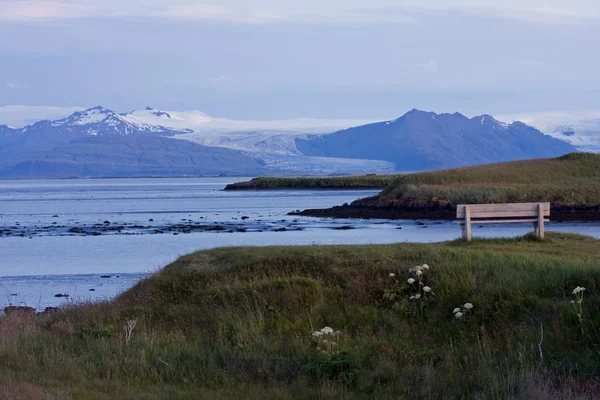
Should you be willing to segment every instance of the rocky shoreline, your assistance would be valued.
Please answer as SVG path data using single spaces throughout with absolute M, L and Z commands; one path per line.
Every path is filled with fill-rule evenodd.
M 107 220 L 103 223 L 87 224 L 61 224 L 21 226 L 17 224 L 9 226 L 0 226 L 0 237 L 26 237 L 51 236 L 93 236 L 116 235 L 143 235 L 170 234 L 175 235 L 199 232 L 231 233 L 240 232 L 262 232 L 271 231 L 278 232 L 303 230 L 303 228 L 297 225 L 297 221 L 280 220 L 276 223 L 259 221 L 251 221 L 247 223 L 215 222 L 211 223 L 196 221 L 186 219 L 174 224 L 157 224 L 113 223 Z M 239 218 L 244 220 L 249 217 Z
M 397 203 L 369 205 L 363 200 L 327 209 L 310 209 L 292 212 L 287 215 L 300 216 L 346 219 L 344 218 L 363 219 L 417 220 L 456 220 L 456 206 L 437 199 L 430 202 L 419 205 L 415 204 L 403 205 Z M 591 222 L 600 221 L 600 207 L 552 205 L 550 220 L 556 222 Z

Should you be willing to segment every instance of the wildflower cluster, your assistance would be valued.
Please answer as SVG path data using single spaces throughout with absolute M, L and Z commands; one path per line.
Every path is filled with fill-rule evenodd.
M 474 308 L 472 303 L 466 303 L 460 307 L 456 307 L 453 311 L 455 318 L 460 319 L 467 316 L 467 315 L 473 311 L 470 311 Z
M 421 301 L 425 295 L 429 294 L 434 295 L 431 287 L 426 285 L 426 277 L 425 272 L 429 271 L 429 266 L 426 264 L 422 264 L 424 265 L 414 267 L 409 269 L 408 272 L 414 274 L 414 277 L 410 277 L 407 282 L 415 292 L 410 296 L 410 300 Z
M 332 340 L 334 338 L 339 338 L 342 332 L 338 331 L 334 331 L 331 327 L 325 327 L 320 330 L 318 330 L 312 333 L 313 337 L 317 343 L 317 349 L 323 354 L 335 354 L 339 352 L 339 343 Z
M 384 299 L 395 301 L 394 306 L 407 309 L 416 306 L 422 315 L 425 301 L 430 297 L 435 295 L 427 280 L 428 271 L 431 269 L 426 263 L 409 269 L 409 278 L 405 281 L 397 279 L 396 274 L 392 272 L 388 275 L 394 281 L 394 287 L 385 290 L 384 295 Z M 408 291 L 408 298 L 404 297 Z

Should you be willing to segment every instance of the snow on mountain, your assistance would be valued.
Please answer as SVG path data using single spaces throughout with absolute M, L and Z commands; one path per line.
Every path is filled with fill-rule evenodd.
M 199 111 L 159 111 L 148 107 L 144 110 L 138 110 L 122 116 L 132 123 L 139 123 L 151 125 L 159 125 L 175 129 L 189 129 L 199 134 L 206 135 L 214 134 L 218 135 L 227 132 L 252 132 L 257 131 L 270 132 L 274 135 L 279 134 L 287 134 L 330 133 L 341 129 L 373 122 L 373 120 L 355 120 L 323 119 L 301 118 L 286 120 L 261 121 L 257 120 L 236 120 L 212 117 Z
M 502 121 L 521 121 L 536 128 L 545 133 L 558 139 L 565 141 L 574 146 L 579 150 L 584 151 L 600 153 L 600 111 L 591 111 L 578 111 L 546 112 L 511 115 L 500 117 Z
M 78 111 L 64 118 L 53 121 L 41 121 L 18 130 L 0 129 L 0 136 L 14 133 L 21 137 L 21 142 L 30 142 L 38 149 L 49 150 L 62 143 L 68 143 L 88 137 L 125 137 L 129 136 L 152 137 L 162 137 L 209 147 L 235 150 L 260 162 L 264 167 L 274 171 L 292 171 L 300 173 L 355 173 L 389 171 L 393 170 L 393 164 L 384 161 L 318 157 L 305 157 L 296 149 L 296 140 L 315 133 L 325 134 L 366 122 L 362 120 L 336 120 L 302 119 L 271 121 L 249 121 L 214 118 L 198 111 L 183 112 L 155 110 L 151 108 L 120 114 L 99 106 L 90 109 Z
M 174 129 L 155 124 L 149 124 L 130 118 L 128 114 L 118 114 L 114 111 L 98 106 L 85 110 L 76 112 L 69 116 L 51 123 L 53 127 L 59 128 L 63 127 L 81 129 L 83 133 L 91 136 L 102 135 L 127 135 L 134 134 L 155 133 L 170 136 L 183 133 L 190 133 L 189 129 Z
M 268 168 L 275 170 L 318 173 L 359 173 L 367 171 L 394 171 L 394 164 L 385 161 L 319 157 L 306 157 L 296 149 L 296 139 L 307 139 L 310 134 L 328 134 L 346 128 L 371 122 L 363 120 L 337 120 L 301 118 L 288 120 L 262 121 L 254 120 L 246 121 L 212 117 L 199 111 L 159 111 L 148 107 L 144 110 L 138 110 L 120 116 L 131 125 L 146 126 L 158 126 L 180 132 L 171 137 L 188 141 L 205 146 L 226 148 L 241 151 L 258 159 Z
M 133 124 L 142 124 L 166 127 L 175 130 L 183 130 L 187 128 L 187 132 L 175 135 L 174 138 L 185 140 L 206 146 L 223 147 L 253 153 L 260 153 L 267 152 L 282 155 L 296 156 L 301 155 L 296 148 L 295 140 L 299 138 L 306 138 L 306 134 L 326 134 L 350 127 L 372 122 L 368 120 L 346 120 L 301 118 L 288 120 L 260 121 L 256 120 L 236 120 L 212 117 L 198 111 L 158 111 L 149 107 L 144 110 L 139 110 L 123 115 L 124 119 Z

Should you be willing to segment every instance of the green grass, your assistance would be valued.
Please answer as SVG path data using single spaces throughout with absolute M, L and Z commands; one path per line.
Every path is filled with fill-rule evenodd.
M 226 190 L 255 189 L 361 189 L 365 188 L 370 189 L 383 189 L 399 175 L 383 175 L 369 174 L 361 176 L 327 177 L 259 177 L 246 182 L 240 182 L 232 184 L 226 186 Z
M 406 175 L 399 177 L 377 196 L 377 201 L 392 202 L 404 204 L 426 204 L 435 198 L 453 206 L 458 204 L 526 202 L 548 201 L 554 205 L 577 206 L 600 206 L 600 154 L 582 153 L 573 153 L 559 158 L 522 161 Z
M 176 398 L 272 398 L 276 399 L 349 398 L 497 399 L 594 398 L 600 388 L 597 380 L 600 369 L 600 240 L 552 232 L 544 242 L 529 238 L 422 244 L 240 248 L 217 249 L 186 255 L 109 303 L 71 306 L 50 317 L 18 318 L 10 316 L 0 319 L 0 398 L 153 399 Z M 435 295 L 424 298 L 422 309 L 409 300 L 408 268 L 425 263 L 431 268 L 424 274 Z M 311 333 L 327 325 L 339 331 L 337 354 L 320 354 Z M 572 303 L 574 287 L 586 286 L 581 324 Z M 474 303 L 473 313 L 462 319 L 454 318 L 452 309 L 467 302 Z M 124 326 L 131 317 L 138 320 L 129 347 L 125 345 Z M 543 330 L 543 361 L 538 352 L 542 326 Z M 394 271 L 397 281 L 388 275 Z

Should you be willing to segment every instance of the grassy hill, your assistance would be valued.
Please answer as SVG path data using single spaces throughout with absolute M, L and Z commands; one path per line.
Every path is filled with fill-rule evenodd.
M 374 216 L 381 215 L 387 218 L 453 218 L 457 204 L 530 202 L 545 201 L 552 203 L 552 220 L 579 219 L 600 219 L 600 154 L 582 153 L 572 153 L 558 158 L 512 162 L 405 175 L 399 176 L 378 195 L 371 198 L 358 200 L 347 207 L 337 207 L 328 214 L 334 216 Z M 303 214 L 323 216 L 328 215 L 327 210 L 310 210 Z
M 239 182 L 227 185 L 225 190 L 251 190 L 274 189 L 383 189 L 390 183 L 394 181 L 397 175 L 383 175 L 370 174 L 359 176 L 329 177 L 258 177 L 246 182 Z
M 11 315 L 0 318 L 0 398 L 21 399 L 37 398 L 60 399 L 268 398 L 273 399 L 405 398 L 590 399 L 597 395 L 600 366 L 600 265 L 598 240 L 573 235 L 549 234 L 545 242 L 529 238 L 431 244 L 241 248 L 214 249 L 185 256 L 111 302 L 67 307 L 54 314 L 27 318 Z M 127 345 L 124 326 L 133 319 L 138 320 Z M 578 286 L 586 287 L 583 298 L 571 294 Z M 429 265 L 418 272 L 408 269 L 425 263 Z

